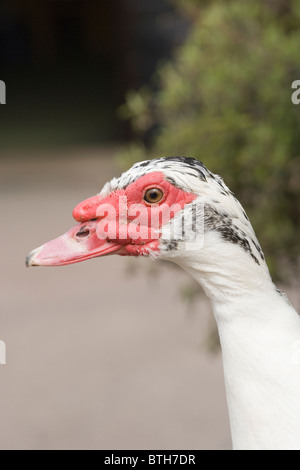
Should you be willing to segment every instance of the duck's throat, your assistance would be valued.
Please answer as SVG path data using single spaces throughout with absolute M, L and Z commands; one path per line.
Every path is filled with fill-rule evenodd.
M 300 317 L 274 286 L 265 263 L 258 265 L 242 251 L 236 251 L 229 245 L 223 244 L 216 247 L 205 247 L 196 254 L 187 251 L 179 264 L 186 270 L 201 284 L 212 303 L 221 341 L 228 406 L 234 449 L 300 449 L 300 360 L 296 361 L 300 356 Z

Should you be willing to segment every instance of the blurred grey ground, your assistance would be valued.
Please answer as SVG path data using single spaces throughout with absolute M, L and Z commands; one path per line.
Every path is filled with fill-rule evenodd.
M 83 199 L 96 193 L 107 180 L 119 173 L 113 162 L 113 150 L 109 148 L 76 148 L 41 155 L 37 152 L 31 158 L 11 153 L 1 159 L 0 185 L 2 219 L 1 242 L 0 338 L 7 345 L 7 365 L 0 367 L 0 449 L 229 449 L 231 445 L 220 354 L 212 355 L 205 350 L 204 342 L 211 319 L 208 302 L 204 299 L 198 302 L 195 314 L 188 314 L 179 294 L 180 288 L 187 279 L 184 273 L 167 265 L 159 265 L 159 275 L 148 275 L 153 268 L 153 261 L 132 259 L 129 264 L 137 268 L 137 274 L 129 274 L 128 258 L 114 256 L 60 268 L 43 268 L 25 269 L 25 255 L 32 249 L 64 232 L 74 224 L 71 214 L 74 206 Z

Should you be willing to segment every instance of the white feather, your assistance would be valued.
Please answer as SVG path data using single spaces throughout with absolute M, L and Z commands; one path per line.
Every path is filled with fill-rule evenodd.
M 143 174 L 153 171 L 161 171 L 177 185 L 199 197 L 194 201 L 203 223 L 203 231 L 199 238 L 180 239 L 182 216 L 191 217 L 191 205 L 186 206 L 183 211 L 177 214 L 172 222 L 177 243 L 176 249 L 170 249 L 167 243 L 170 239 L 168 227 L 163 227 L 159 257 L 175 262 L 191 274 L 201 284 L 212 303 L 221 341 L 228 405 L 234 449 L 300 449 L 300 317 L 284 296 L 280 295 L 272 281 L 260 247 L 252 227 L 242 207 L 219 177 L 211 173 L 204 167 L 189 166 L 184 159 L 157 159 L 147 163 L 134 165 L 132 169 L 107 184 L 101 194 L 105 195 L 111 191 L 125 187 Z M 231 227 L 243 243 L 227 240 L 220 228 L 224 222 L 224 217 L 231 221 Z M 218 213 L 214 224 L 209 218 L 210 211 Z

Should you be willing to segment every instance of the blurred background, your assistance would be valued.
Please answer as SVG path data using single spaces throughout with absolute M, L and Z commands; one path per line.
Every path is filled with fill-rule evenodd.
M 2 0 L 0 7 L 0 79 L 6 82 L 6 105 L 0 106 L 0 185 L 1 207 L 4 213 L 1 232 L 0 337 L 7 344 L 7 365 L 0 367 L 0 449 L 229 449 L 231 445 L 220 354 L 210 352 L 216 342 L 208 332 L 214 327 L 209 303 L 182 272 L 169 265 L 112 257 L 57 269 L 25 269 L 24 258 L 30 250 L 62 233 L 72 225 L 72 209 L 80 201 L 98 192 L 104 183 L 135 161 L 155 156 L 186 155 L 200 158 L 211 170 L 220 174 L 246 208 L 267 256 L 273 276 L 287 292 L 296 308 L 300 309 L 299 286 L 300 154 L 300 107 L 292 103 L 292 82 L 300 78 L 300 6 L 293 0 L 119 0 L 105 3 L 99 0 Z
M 136 0 L 107 2 L 92 0 L 46 0 L 42 2 L 19 0 L 8 1 L 4 0 L 0 8 L 1 78 L 8 84 L 7 99 L 9 104 L 1 121 L 0 135 L 2 147 L 21 146 L 32 147 L 43 146 L 96 144 L 128 138 L 128 126 L 117 118 L 116 109 L 123 103 L 128 89 L 136 89 L 147 82 L 155 70 L 158 61 L 170 57 L 174 47 L 182 42 L 187 32 L 188 20 L 181 15 L 169 0 Z

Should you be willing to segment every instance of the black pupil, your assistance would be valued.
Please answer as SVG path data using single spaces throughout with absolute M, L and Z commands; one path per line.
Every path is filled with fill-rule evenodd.
M 157 199 L 157 198 L 159 195 L 157 191 L 156 190 L 152 190 L 149 194 L 150 199 Z

